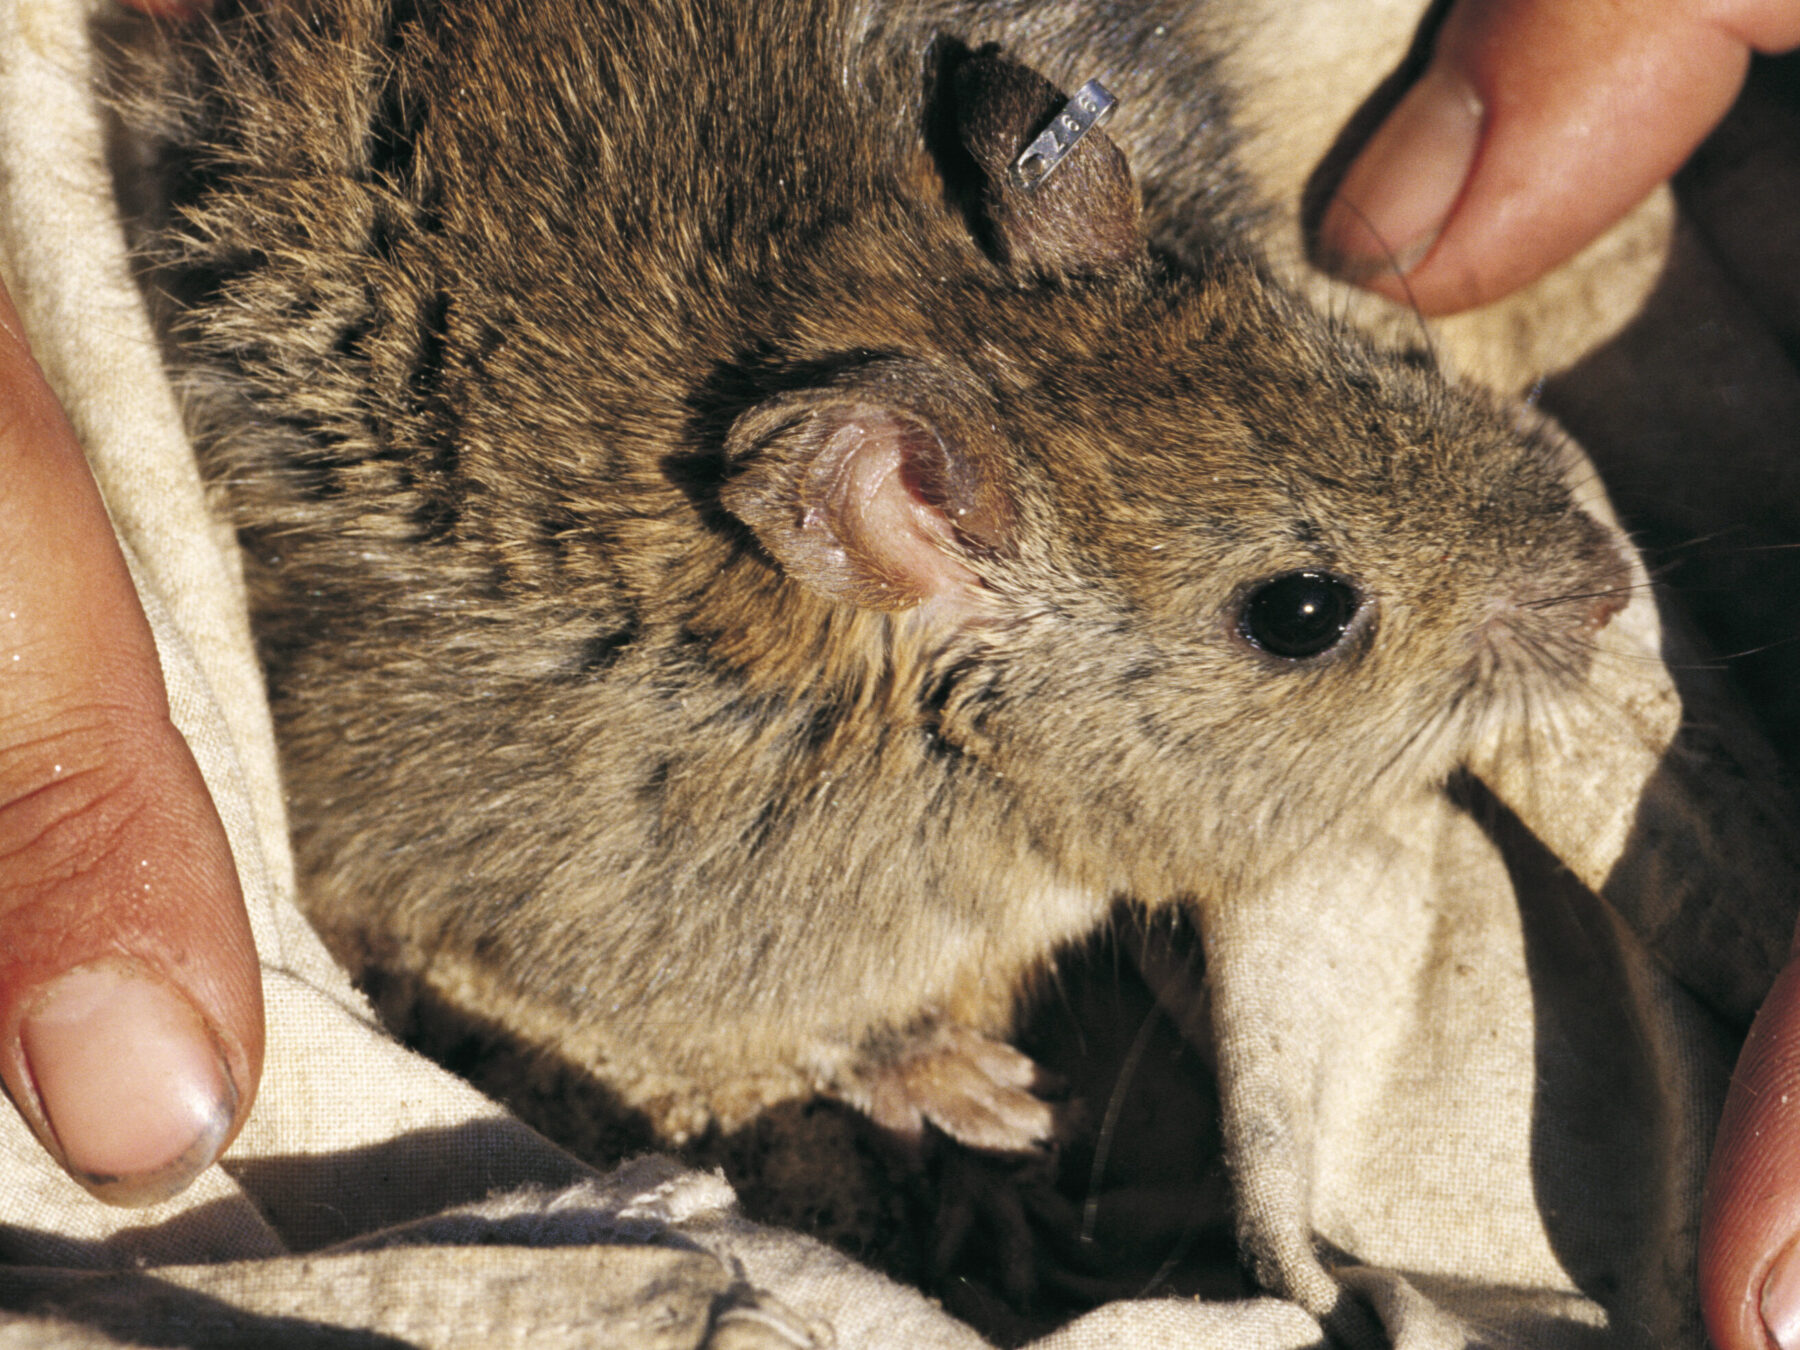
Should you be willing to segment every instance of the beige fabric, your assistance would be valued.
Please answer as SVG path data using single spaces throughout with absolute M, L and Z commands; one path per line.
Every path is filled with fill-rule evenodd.
M 1204 916 L 1210 999 L 1178 960 L 1147 949 L 1143 971 L 1165 1010 L 1196 1044 L 1214 1044 L 1244 1240 L 1272 1297 L 1225 1303 L 1149 1298 L 1104 1306 L 1038 1341 L 1040 1350 L 1169 1345 L 1283 1350 L 1333 1338 L 1407 1348 L 1701 1343 L 1688 1283 L 1703 1153 L 1730 1060 L 1732 1033 L 1783 949 L 1793 869 L 1759 788 L 1756 744 L 1711 715 L 1719 739 L 1672 771 L 1663 755 L 1681 712 L 1662 662 L 1663 629 L 1646 590 L 1610 629 L 1591 704 L 1544 728 L 1542 744 L 1496 746 L 1478 770 L 1487 787 L 1421 797 L 1383 833 L 1322 842 L 1270 893 Z M 389 1041 L 294 910 L 274 752 L 230 550 L 213 526 L 127 270 L 102 160 L 79 0 L 0 0 L 0 258 L 33 344 L 89 451 L 154 625 L 174 708 L 218 802 L 238 858 L 264 971 L 269 1059 L 255 1114 L 227 1159 L 180 1198 L 140 1212 L 102 1207 L 57 1174 L 10 1113 L 0 1118 L 0 1346 L 334 1344 L 443 1346 L 978 1347 L 986 1342 L 932 1303 L 804 1237 L 746 1223 L 721 1178 L 648 1157 L 602 1177 L 534 1135 L 475 1091 Z M 1665 201 L 1552 287 L 1570 322 L 1521 346 L 1515 318 L 1471 321 L 1448 340 L 1465 367 L 1508 381 L 1611 331 L 1645 292 L 1669 230 Z M 1277 187 L 1308 166 L 1350 102 L 1404 47 L 1418 4 L 1359 4 L 1349 61 L 1329 79 L 1304 62 L 1255 117 L 1288 137 L 1255 141 Z M 1656 962 L 1582 883 L 1603 890 L 1667 963 Z

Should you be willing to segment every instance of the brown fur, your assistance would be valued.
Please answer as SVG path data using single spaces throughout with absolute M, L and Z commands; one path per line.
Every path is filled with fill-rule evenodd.
M 872 1106 L 897 1077 L 957 1097 L 910 1057 L 975 1031 L 1003 1036 L 1022 986 L 1121 900 L 1201 905 L 1256 885 L 1334 820 L 1447 774 L 1484 716 L 1516 714 L 1577 685 L 1623 571 L 1608 535 L 1570 502 L 1558 447 L 1406 357 L 1373 353 L 1275 290 L 1236 243 L 1252 213 L 1235 190 L 1217 92 L 1152 39 L 1157 21 L 1192 44 L 1197 19 L 1169 15 L 815 0 L 273 1 L 172 52 L 150 99 L 178 174 L 174 217 L 152 238 L 163 281 L 192 306 L 176 327 L 193 376 L 208 471 L 240 521 L 286 762 L 306 904 L 341 953 L 398 968 L 596 1072 L 672 1136 L 817 1088 Z M 1020 59 L 1064 84 L 1099 73 L 1123 100 L 1113 130 L 1041 198 L 994 186 L 994 170 L 1050 100 Z M 1298 569 L 1351 577 L 1366 604 L 1342 645 L 1308 662 L 1272 658 L 1239 635 L 1238 611 L 1259 582 Z M 885 449 L 904 467 L 852 490 L 860 455 Z M 926 1104 L 927 1116 L 985 1139 L 962 1106 Z

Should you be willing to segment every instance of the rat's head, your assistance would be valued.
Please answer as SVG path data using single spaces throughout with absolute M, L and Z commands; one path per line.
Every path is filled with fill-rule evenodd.
M 1138 237 L 1136 195 L 1122 157 L 1104 140 L 1032 195 L 1002 173 L 1056 102 L 1036 76 L 994 58 L 974 58 L 977 109 L 964 119 L 965 142 L 988 178 L 982 213 L 1011 282 L 938 313 L 921 293 L 914 343 L 901 351 L 856 354 L 742 414 L 730 430 L 723 502 L 795 588 L 836 607 L 890 613 L 889 670 L 916 654 L 923 734 L 999 777 L 1040 824 L 1044 844 L 1092 883 L 1151 899 L 1193 890 L 1306 841 L 1345 808 L 1440 779 L 1493 718 L 1529 716 L 1584 684 L 1595 631 L 1623 606 L 1627 574 L 1616 538 L 1571 497 L 1568 454 L 1556 440 L 1403 357 L 1375 353 L 1274 290 L 1250 263 L 1225 261 L 1207 278 L 1173 277 L 1152 262 Z

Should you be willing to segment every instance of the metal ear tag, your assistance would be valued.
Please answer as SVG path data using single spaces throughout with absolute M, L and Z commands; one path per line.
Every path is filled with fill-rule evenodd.
M 1118 103 L 1098 80 L 1089 79 L 1065 104 L 1041 134 L 1027 146 L 1011 166 L 1011 177 L 1017 187 L 1029 192 L 1042 184 L 1088 132 L 1107 122 Z

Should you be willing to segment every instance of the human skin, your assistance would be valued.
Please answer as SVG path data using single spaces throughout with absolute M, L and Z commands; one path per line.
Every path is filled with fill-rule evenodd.
M 254 949 L 225 835 L 189 749 L 171 721 L 153 641 L 100 498 L 73 433 L 31 357 L 9 298 L 0 293 L 0 545 L 0 1082 L 31 1128 L 72 1177 L 106 1200 L 143 1204 L 180 1190 L 225 1147 L 248 1112 L 260 1072 L 263 1042 L 260 985 Z
M 1348 169 L 1318 231 L 1317 256 L 1332 271 L 1433 315 L 1468 309 L 1521 287 L 1578 251 L 1673 173 L 1727 112 L 1744 81 L 1752 51 L 1779 52 L 1800 45 L 1800 2 L 1784 0 L 1464 0 L 1446 16 L 1426 68 Z

